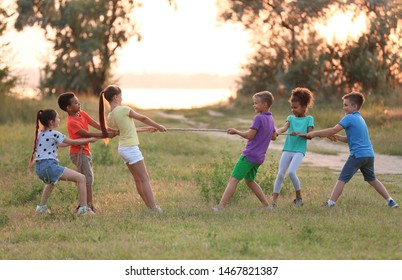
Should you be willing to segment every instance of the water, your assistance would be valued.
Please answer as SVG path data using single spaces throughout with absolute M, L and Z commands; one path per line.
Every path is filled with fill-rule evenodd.
M 126 88 L 122 87 L 122 93 L 123 103 L 128 104 L 141 109 L 186 109 L 206 107 L 207 106 L 221 104 L 226 104 L 231 100 L 236 99 L 236 93 L 229 89 L 224 88 L 210 89 L 185 89 L 181 88 L 177 89 L 167 88 Z M 18 91 L 21 93 L 15 96 L 19 98 L 27 98 L 40 99 L 40 93 L 38 89 L 30 88 L 24 88 Z
M 235 93 L 229 89 L 222 88 L 216 89 L 185 89 L 157 88 L 153 89 L 145 88 L 122 88 L 122 93 L 123 103 L 132 105 L 138 108 L 145 109 L 186 109 L 206 107 L 207 106 L 227 103 L 232 99 L 236 97 Z

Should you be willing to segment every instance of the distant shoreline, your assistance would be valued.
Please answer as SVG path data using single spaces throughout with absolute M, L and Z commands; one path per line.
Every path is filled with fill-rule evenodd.
M 120 73 L 116 73 L 113 78 L 121 87 L 132 88 L 147 88 L 151 89 L 160 88 L 199 88 L 210 89 L 223 88 L 232 89 L 235 87 L 236 75 L 222 75 L 205 73 L 193 74 L 188 74 L 174 73 L 170 74 L 166 73 L 146 73 L 142 74 Z M 40 79 L 39 69 L 21 69 L 14 74 L 23 77 L 24 86 L 36 88 L 39 84 L 39 77 Z

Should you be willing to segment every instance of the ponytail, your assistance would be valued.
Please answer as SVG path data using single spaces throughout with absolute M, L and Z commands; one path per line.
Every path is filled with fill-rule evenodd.
M 102 133 L 103 138 L 107 138 L 108 136 L 107 129 L 107 125 L 105 117 L 104 100 L 104 95 L 105 91 L 102 91 L 99 96 L 99 120 Z
M 43 110 L 39 110 L 37 113 L 36 122 L 36 128 L 34 136 L 34 144 L 33 149 L 30 160 L 28 166 L 29 167 L 31 167 L 33 163 L 34 157 L 34 155 L 36 151 L 36 147 L 38 135 L 39 125 L 39 120 L 40 116 L 43 112 Z

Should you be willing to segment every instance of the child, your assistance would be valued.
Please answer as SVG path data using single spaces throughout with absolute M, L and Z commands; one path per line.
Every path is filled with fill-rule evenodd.
M 152 211 L 158 212 L 162 212 L 160 206 L 156 205 L 154 199 L 149 177 L 144 161 L 144 159 L 138 146 L 139 145 L 139 141 L 134 120 L 138 120 L 148 125 L 152 126 L 152 128 L 146 128 L 137 131 L 154 131 L 156 129 L 165 133 L 166 128 L 147 117 L 136 112 L 128 106 L 122 106 L 122 95 L 120 87 L 110 85 L 101 92 L 99 99 L 99 118 L 101 127 L 105 136 L 107 134 L 107 129 L 104 111 L 104 98 L 110 103 L 110 112 L 108 115 L 107 119 L 110 125 L 118 129 L 120 133 L 119 136 L 119 143 L 118 152 L 126 164 L 134 179 L 136 186 L 138 192 L 148 208 Z
M 343 103 L 343 108 L 346 114 L 334 127 L 316 131 L 310 132 L 305 136 L 309 139 L 316 137 L 331 137 L 332 140 L 348 143 L 350 155 L 341 172 L 328 201 L 324 203 L 324 206 L 333 207 L 341 194 L 345 185 L 360 168 L 364 178 L 383 198 L 387 200 L 388 206 L 394 208 L 399 208 L 398 204 L 392 199 L 383 184 L 375 177 L 374 170 L 374 151 L 371 143 L 367 126 L 359 111 L 365 100 L 364 94 L 357 92 L 352 92 L 342 97 Z M 346 131 L 346 137 L 335 134 L 343 129 Z
M 72 181 L 77 182 L 79 201 L 79 207 L 76 214 L 95 214 L 87 205 L 87 193 L 85 187 L 85 176 L 82 174 L 59 165 L 57 156 L 58 146 L 75 145 L 82 145 L 91 142 L 95 142 L 97 138 L 84 138 L 74 140 L 66 137 L 62 134 L 54 129 L 58 127 L 60 123 L 60 118 L 57 112 L 52 109 L 47 109 L 45 110 L 39 110 L 37 113 L 35 137 L 33 150 L 29 166 L 31 166 L 34 160 L 34 155 L 36 152 L 35 165 L 35 169 L 38 176 L 46 185 L 43 191 L 40 203 L 36 208 L 36 213 L 48 213 L 50 212 L 47 207 L 47 201 L 55 185 L 59 180 Z M 42 124 L 43 128 L 39 133 L 39 121 Z
M 101 130 L 99 123 L 92 119 L 86 112 L 81 110 L 81 106 L 75 94 L 71 92 L 60 94 L 58 101 L 59 107 L 64 111 L 68 113 L 68 116 L 66 120 L 66 124 L 69 136 L 72 139 L 78 139 L 91 137 L 102 138 L 104 135 L 100 132 L 96 133 L 88 131 L 88 124 L 97 129 Z M 85 175 L 86 179 L 87 201 L 88 206 L 96 213 L 96 209 L 93 204 L 93 194 L 92 189 L 94 177 L 92 160 L 89 143 L 82 146 L 70 146 L 69 152 L 71 160 L 76 167 L 78 172 Z M 109 129 L 107 137 L 112 138 L 118 134 L 117 130 Z
M 246 184 L 254 193 L 266 208 L 268 206 L 268 202 L 260 186 L 254 181 L 259 167 L 264 161 L 267 150 L 271 140 L 275 140 L 276 136 L 274 122 L 271 112 L 269 110 L 274 101 L 273 95 L 267 91 L 263 91 L 253 95 L 253 105 L 256 115 L 249 130 L 245 131 L 241 131 L 231 128 L 226 131 L 230 134 L 236 134 L 248 140 L 246 146 L 232 172 L 231 177 L 224 192 L 220 202 L 217 206 L 213 207 L 213 211 L 217 212 L 226 207 L 234 193 L 240 180 L 244 179 Z
M 296 172 L 302 161 L 307 149 L 307 139 L 297 134 L 305 134 L 313 130 L 314 126 L 314 120 L 312 116 L 306 116 L 308 108 L 312 107 L 314 101 L 314 97 L 311 91 L 306 88 L 294 88 L 289 101 L 290 102 L 293 115 L 288 116 L 285 124 L 281 128 L 277 129 L 277 135 L 289 131 L 283 147 L 283 152 L 280 160 L 278 174 L 274 184 L 273 195 L 273 202 L 270 208 L 275 208 L 286 172 L 288 169 L 288 174 L 293 184 L 293 186 L 296 192 L 296 197 L 293 201 L 294 206 L 301 206 L 304 204 L 302 199 L 300 187 L 300 182 L 296 174 Z

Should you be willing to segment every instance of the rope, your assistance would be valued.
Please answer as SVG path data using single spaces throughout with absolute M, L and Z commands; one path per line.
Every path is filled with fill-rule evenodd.
M 167 128 L 167 131 L 191 131 L 208 132 L 227 132 L 227 130 L 225 129 L 207 129 L 191 128 Z

